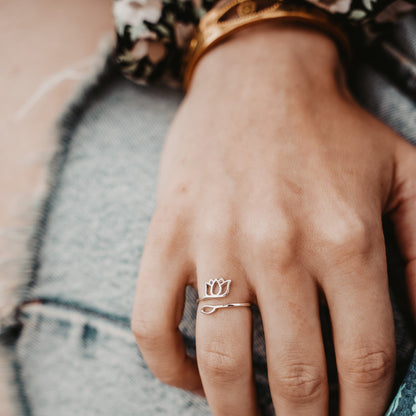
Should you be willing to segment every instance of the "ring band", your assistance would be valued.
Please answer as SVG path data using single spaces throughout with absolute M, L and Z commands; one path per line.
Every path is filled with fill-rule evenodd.
M 212 314 L 218 310 L 219 309 L 221 309 L 233 307 L 250 307 L 252 303 L 246 302 L 242 302 L 244 303 L 234 303 L 218 305 L 205 305 L 201 308 L 200 312 L 207 315 Z

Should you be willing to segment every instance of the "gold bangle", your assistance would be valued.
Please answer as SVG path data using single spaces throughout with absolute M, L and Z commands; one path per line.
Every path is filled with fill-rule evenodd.
M 184 60 L 183 73 L 184 87 L 187 91 L 194 70 L 197 63 L 206 52 L 225 38 L 246 27 L 265 21 L 279 21 L 283 23 L 299 22 L 310 27 L 317 28 L 333 38 L 344 55 L 341 55 L 348 58 L 351 53 L 348 38 L 344 31 L 335 23 L 333 18 L 326 12 L 312 5 L 284 0 L 277 1 L 273 0 L 272 5 L 259 10 L 261 0 L 234 0 L 219 9 L 213 8 L 201 18 L 196 32 L 190 43 L 189 48 Z M 226 16 L 231 13 L 233 8 L 236 8 L 237 17 L 230 19 Z

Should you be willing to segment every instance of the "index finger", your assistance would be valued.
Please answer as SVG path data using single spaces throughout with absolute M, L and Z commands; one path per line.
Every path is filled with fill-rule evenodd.
M 187 355 L 184 340 L 178 327 L 181 320 L 184 306 L 187 270 L 185 261 L 169 262 L 160 250 L 149 250 L 145 248 L 139 273 L 135 296 L 131 325 L 137 343 L 145 361 L 152 372 L 163 383 L 187 390 L 203 395 L 203 390 L 195 359 Z

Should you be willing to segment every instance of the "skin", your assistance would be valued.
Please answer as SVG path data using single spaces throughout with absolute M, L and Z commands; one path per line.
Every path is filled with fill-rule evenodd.
M 198 313 L 196 327 L 197 363 L 187 356 L 178 326 L 181 319 L 186 284 L 197 287 L 200 297 L 204 295 L 204 281 L 222 277 L 233 281 L 225 303 L 249 301 L 259 306 L 264 324 L 270 388 L 277 415 L 324 415 L 328 413 L 328 392 L 325 358 L 318 309 L 320 298 L 325 299 L 330 309 L 340 386 L 340 416 L 383 415 L 391 391 L 395 365 L 394 325 L 388 290 L 385 251 L 381 220 L 384 213 L 392 216 L 407 266 L 407 277 L 411 296 L 416 285 L 416 228 L 415 217 L 416 199 L 416 150 L 398 135 L 360 107 L 348 92 L 343 69 L 334 43 L 321 33 L 296 26 L 261 24 L 244 30 L 207 53 L 198 64 L 190 89 L 178 111 L 168 134 L 160 166 L 157 207 L 151 222 L 140 267 L 131 327 L 145 359 L 156 376 L 165 383 L 206 395 L 214 416 L 258 415 L 251 362 L 251 311 L 247 308 L 221 310 L 210 316 Z

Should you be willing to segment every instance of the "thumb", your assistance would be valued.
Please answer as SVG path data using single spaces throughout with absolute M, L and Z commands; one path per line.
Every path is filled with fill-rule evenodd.
M 396 157 L 396 169 L 392 192 L 389 207 L 390 216 L 394 224 L 395 232 L 401 253 L 406 265 L 406 281 L 409 298 L 412 309 L 414 319 L 416 320 L 416 147 L 400 139 L 397 150 Z

